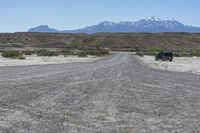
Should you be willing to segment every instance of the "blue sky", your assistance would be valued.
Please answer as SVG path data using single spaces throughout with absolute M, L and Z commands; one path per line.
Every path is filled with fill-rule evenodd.
M 98 23 L 105 20 L 110 21 L 118 22 L 119 21 L 136 21 L 143 18 L 147 18 L 153 16 L 159 17 L 163 19 L 175 19 L 187 25 L 200 26 L 200 0 L 0 0 L 0 32 L 8 32 L 25 31 L 32 27 L 38 26 L 42 24 L 46 24 L 52 27 L 60 30 L 73 29 L 80 28 Z

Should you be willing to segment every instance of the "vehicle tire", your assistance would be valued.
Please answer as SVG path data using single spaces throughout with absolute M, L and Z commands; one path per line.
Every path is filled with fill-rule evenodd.
M 158 61 L 158 58 L 155 58 L 155 61 Z

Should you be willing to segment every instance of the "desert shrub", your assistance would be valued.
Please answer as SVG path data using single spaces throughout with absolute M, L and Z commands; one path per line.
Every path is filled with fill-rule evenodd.
M 2 55 L 2 57 L 16 59 L 25 59 L 25 58 L 21 52 L 17 51 L 3 51 L 1 55 Z
M 145 55 L 153 56 L 157 55 L 158 52 L 146 52 Z
M 176 57 L 189 57 L 193 56 L 189 53 L 175 53 L 177 52 L 173 53 L 173 56 Z
M 164 50 L 165 49 L 163 49 L 159 47 L 150 47 L 152 48 L 148 48 L 147 51 L 147 52 L 152 53 L 157 53 Z
M 178 51 L 175 52 L 175 56 L 180 57 L 188 56 L 191 52 L 189 49 L 184 48 L 180 48 L 176 50 Z
M 23 51 L 21 52 L 25 55 L 30 55 L 34 54 L 34 51 Z
M 3 51 L 2 54 L 3 57 L 7 57 L 10 58 L 19 56 L 21 53 L 17 51 Z
M 84 50 L 84 52 L 88 55 L 99 56 L 108 55 L 109 53 L 109 51 L 102 49 L 93 49 L 91 50 Z
M 86 55 L 91 55 L 96 56 L 94 55 L 99 55 L 99 52 L 96 50 L 86 50 L 84 51 L 88 54 Z
M 147 49 L 142 53 L 145 55 L 155 56 L 156 55 L 160 52 L 164 50 L 165 49 L 161 49 L 160 47 L 152 47 Z
M 22 55 L 20 55 L 16 58 L 22 60 L 27 59 Z
M 71 55 L 75 55 L 75 52 L 71 50 L 63 50 L 59 52 L 61 55 L 67 56 Z
M 196 56 L 200 56 L 200 49 L 194 49 L 182 48 L 180 49 L 176 49 L 178 50 L 174 51 L 174 56 L 179 57 L 187 57 Z
M 109 53 L 109 51 L 107 50 L 103 49 L 101 50 L 100 51 L 100 55 L 108 55 Z
M 196 56 L 200 57 L 200 49 L 193 49 L 191 54 L 193 55 L 191 56 Z
M 101 56 L 110 54 L 108 53 L 110 52 L 106 49 L 102 48 L 102 45 L 100 44 L 94 44 L 93 47 L 93 49 L 88 50 L 84 50 L 86 51 L 88 55 Z
M 108 55 L 109 53 L 108 49 L 104 49 L 101 44 L 97 43 L 98 44 L 90 44 L 90 48 L 85 47 L 81 47 L 83 48 L 76 54 L 80 57 L 84 57 L 88 55 L 99 56 Z
M 80 57 L 87 57 L 88 53 L 85 51 L 79 51 L 78 53 L 77 51 L 77 56 Z
M 38 55 L 36 56 L 58 56 L 59 55 L 57 51 L 49 51 L 45 49 L 41 49 L 43 50 L 37 50 L 34 52 Z

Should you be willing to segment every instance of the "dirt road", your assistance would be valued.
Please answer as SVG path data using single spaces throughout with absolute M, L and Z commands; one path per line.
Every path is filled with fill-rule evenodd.
M 111 133 L 147 133 L 173 133 L 177 132 L 184 133 L 200 133 L 200 76 L 192 74 L 181 73 L 150 69 L 146 67 L 132 55 L 124 53 L 117 53 L 101 60 L 89 63 L 82 63 L 55 65 L 14 67 L 4 67 L 0 68 L 0 132 L 5 133 L 57 133 L 78 133 L 82 132 Z

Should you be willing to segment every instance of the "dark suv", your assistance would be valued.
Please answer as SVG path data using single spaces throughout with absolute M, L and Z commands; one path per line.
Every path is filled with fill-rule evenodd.
M 159 53 L 158 53 L 155 58 L 156 61 L 160 60 L 165 61 L 167 60 L 172 61 L 173 59 L 173 53 L 169 51 L 164 51 Z

